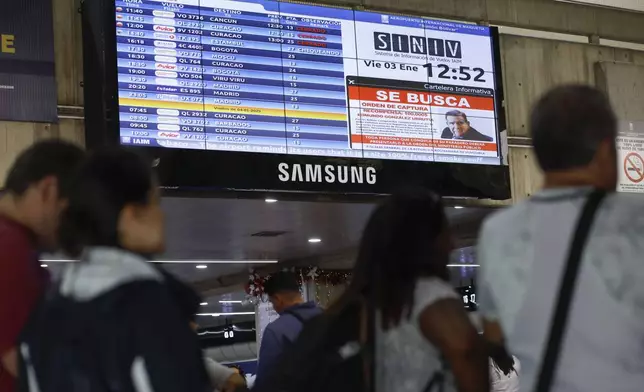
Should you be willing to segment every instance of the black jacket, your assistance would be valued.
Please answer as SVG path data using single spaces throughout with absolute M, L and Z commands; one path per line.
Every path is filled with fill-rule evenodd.
M 21 392 L 66 392 L 89 391 L 132 392 L 142 390 L 157 392 L 211 392 L 196 334 L 189 327 L 189 314 L 194 314 L 196 294 L 176 280 L 172 279 L 138 256 L 121 250 L 109 248 L 95 248 L 88 252 L 83 261 L 69 266 L 59 283 L 37 309 L 24 332 L 20 347 L 21 361 Z
M 460 138 L 455 138 L 451 130 L 447 126 L 443 131 L 441 137 L 443 139 L 467 140 L 468 141 L 480 141 L 489 142 L 493 141 L 493 138 L 485 135 L 479 132 L 471 126 L 468 131 Z

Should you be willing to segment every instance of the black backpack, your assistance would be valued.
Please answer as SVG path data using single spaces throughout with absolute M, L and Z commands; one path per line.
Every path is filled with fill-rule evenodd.
M 337 312 L 326 312 L 305 322 L 301 333 L 292 344 L 287 345 L 277 365 L 270 374 L 253 387 L 252 392 L 360 392 L 374 389 L 375 377 L 371 369 L 375 369 L 375 323 L 374 310 L 369 306 L 367 312 L 363 299 L 355 299 Z M 429 380 L 424 390 L 417 392 L 444 391 L 444 383 L 445 365 L 442 370 L 428 376 Z M 361 333 L 361 320 L 365 315 L 369 321 L 368 331 Z M 290 312 L 301 321 L 301 317 Z
M 34 311 L 21 337 L 19 363 L 20 374 L 18 388 L 19 392 L 50 391 L 83 392 L 107 392 L 116 389 L 109 386 L 104 374 L 107 364 L 99 363 L 99 347 L 95 333 L 101 328 L 110 328 L 109 324 L 101 324 L 102 314 L 100 301 L 90 301 L 86 303 L 79 303 L 59 295 L 55 289 L 49 292 Z M 119 332 L 114 330 L 115 336 Z
M 360 316 L 362 312 L 361 302 L 356 301 L 337 313 L 326 312 L 306 321 L 298 338 L 291 344 L 287 345 L 277 365 L 253 387 L 252 392 L 324 392 L 328 391 L 341 392 L 353 392 L 364 391 L 367 384 L 365 374 L 365 362 L 369 357 L 365 345 L 360 344 Z M 302 321 L 298 315 L 293 315 Z
M 19 392 L 135 392 L 135 383 L 147 383 L 156 392 L 172 391 L 193 392 L 209 392 L 209 384 L 197 340 L 175 304 L 177 300 L 168 284 L 155 281 L 135 281 L 121 286 L 86 302 L 79 302 L 59 294 L 57 289 L 52 289 L 33 312 L 22 334 L 19 345 Z M 166 337 L 174 341 L 159 344 L 160 337 Z M 150 314 L 154 314 L 155 320 L 149 318 Z

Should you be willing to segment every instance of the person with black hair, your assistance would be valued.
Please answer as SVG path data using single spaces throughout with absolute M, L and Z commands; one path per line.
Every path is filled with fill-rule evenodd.
M 211 390 L 196 336 L 189 326 L 189 318 L 198 308 L 199 298 L 186 287 L 149 263 L 148 258 L 164 250 L 164 225 L 159 192 L 152 171 L 152 166 L 133 152 L 118 149 L 91 153 L 75 177 L 69 196 L 69 205 L 62 215 L 59 236 L 61 247 L 69 256 L 81 260 L 67 267 L 60 281 L 33 315 L 24 331 L 20 347 L 21 371 L 21 392 L 48 392 L 88 390 L 171 392 L 205 392 Z
M 432 379 L 445 373 L 448 367 L 454 377 L 456 386 L 460 392 L 484 392 L 489 390 L 487 357 L 482 340 L 470 321 L 460 298 L 448 281 L 447 263 L 453 246 L 446 216 L 439 196 L 423 189 L 414 189 L 391 196 L 373 212 L 364 231 L 351 284 L 335 306 L 339 309 L 361 295 L 376 309 L 375 391 L 390 392 L 422 392 Z M 446 377 L 449 390 L 453 387 L 450 377 Z
M 521 369 L 520 363 L 518 359 L 508 353 L 505 347 L 494 344 L 490 344 L 488 348 L 488 353 L 490 357 L 489 362 L 489 368 L 491 388 L 491 392 L 519 392 L 519 373 Z
M 264 289 L 274 309 L 281 316 L 268 325 L 263 334 L 260 347 L 256 380 L 258 384 L 272 371 L 286 347 L 293 343 L 297 338 L 301 331 L 305 322 L 323 312 L 313 301 L 306 302 L 302 296 L 296 275 L 290 272 L 282 271 L 271 275 L 265 284 Z
M 54 250 L 57 245 L 56 235 L 61 211 L 65 208 L 72 175 L 84 157 L 84 153 L 78 146 L 58 140 L 49 140 L 36 143 L 21 153 L 8 171 L 5 183 L 4 192 L 0 197 L 0 391 L 13 391 L 18 370 L 16 346 L 20 332 L 26 322 L 31 311 L 48 283 L 48 276 L 38 261 L 38 252 L 44 250 Z
M 521 360 L 521 389 L 535 392 L 543 374 L 553 374 L 550 392 L 589 391 L 640 391 L 644 383 L 644 359 L 640 342 L 644 340 L 644 278 L 642 266 L 644 221 L 644 201 L 641 195 L 615 194 L 619 167 L 616 144 L 618 121 L 607 96 L 595 87 L 581 85 L 563 85 L 546 92 L 536 103 L 531 113 L 530 124 L 535 157 L 544 173 L 544 187 L 529 198 L 491 216 L 483 225 L 477 247 L 480 270 L 478 285 L 479 311 L 482 315 L 485 337 L 492 342 L 507 341 L 508 349 Z M 581 249 L 579 271 L 572 277 L 566 273 L 573 247 L 573 240 L 584 229 L 590 229 L 585 244 Z M 549 338 L 555 314 L 567 316 L 566 324 L 560 329 L 563 339 L 555 351 L 547 351 L 557 339 Z M 591 224 L 578 225 L 589 201 L 604 193 Z M 562 290 L 572 288 L 570 311 L 558 313 Z M 554 372 L 540 372 L 555 364 Z M 545 352 L 555 352 L 546 359 Z

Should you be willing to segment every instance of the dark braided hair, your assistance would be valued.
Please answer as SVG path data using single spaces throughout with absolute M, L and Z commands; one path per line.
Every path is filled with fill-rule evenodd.
M 355 298 L 355 294 L 362 295 L 372 300 L 382 316 L 382 327 L 386 330 L 399 324 L 403 318 L 410 318 L 412 310 L 416 283 L 419 277 L 436 277 L 448 280 L 447 264 L 451 243 L 448 236 L 448 227 L 440 197 L 424 189 L 414 189 L 392 195 L 376 208 L 369 220 L 363 233 L 352 282 L 346 293 L 346 298 Z

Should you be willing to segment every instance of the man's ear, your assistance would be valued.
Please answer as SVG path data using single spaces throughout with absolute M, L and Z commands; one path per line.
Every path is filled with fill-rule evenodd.
M 36 185 L 36 189 L 37 187 L 39 193 L 44 200 L 50 200 L 59 198 L 58 185 L 58 179 L 54 176 L 48 176 L 39 181 Z

